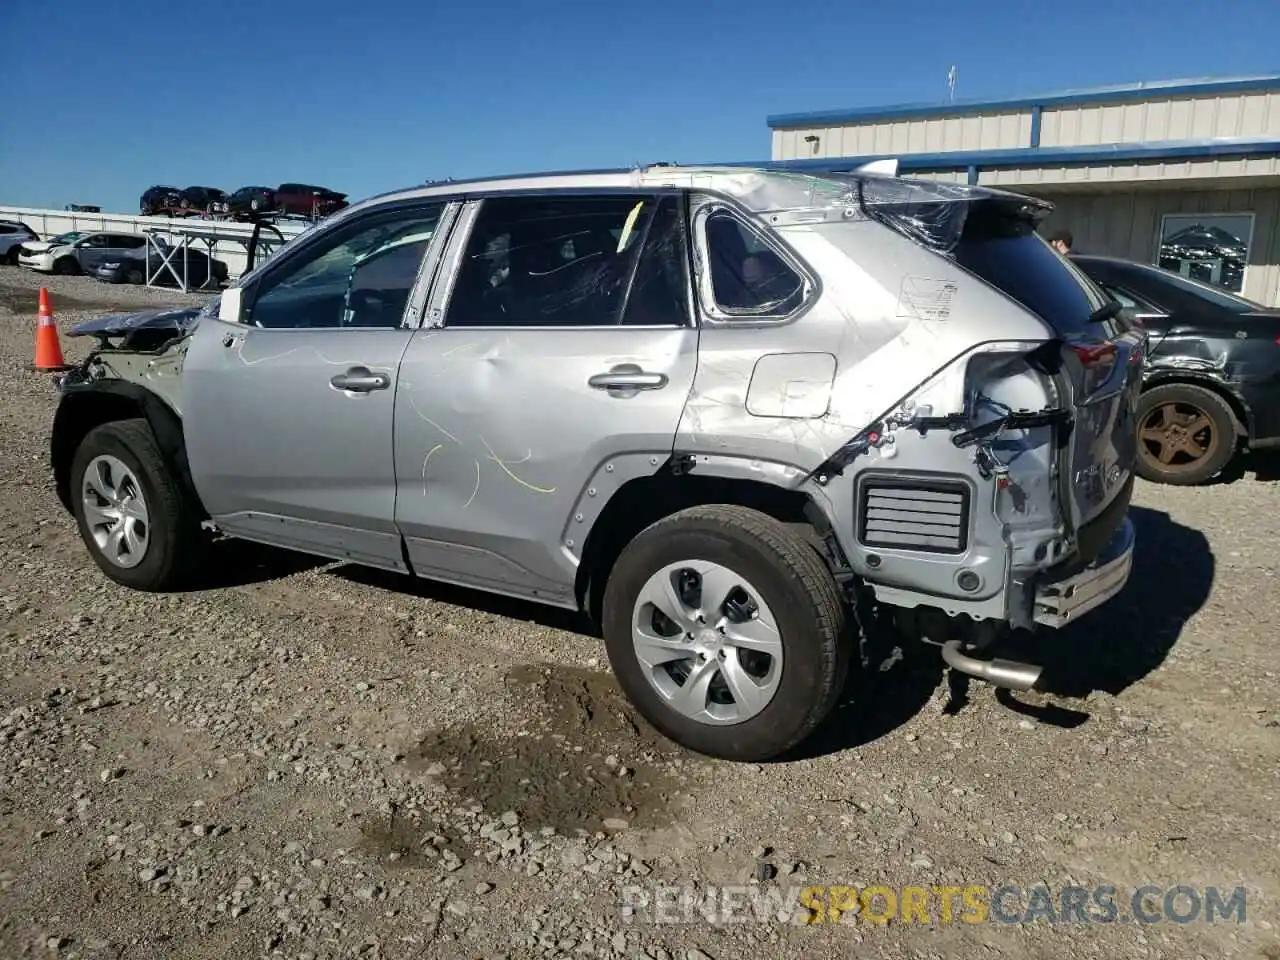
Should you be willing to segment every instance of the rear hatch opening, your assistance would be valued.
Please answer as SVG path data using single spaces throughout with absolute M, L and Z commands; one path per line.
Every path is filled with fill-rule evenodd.
M 1136 411 L 1141 382 L 1143 335 L 1119 316 L 1115 304 L 1078 268 L 1051 248 L 1036 232 L 1053 207 L 1045 201 L 981 187 L 889 178 L 859 177 L 858 196 L 867 215 L 936 252 L 1040 318 L 1054 337 L 1027 357 L 1028 363 L 1050 378 L 1057 393 L 1056 402 L 1071 413 L 1070 422 L 1058 427 L 1057 483 L 1066 524 L 1076 543 L 1074 562 L 1086 562 L 1098 554 L 1122 524 L 1132 488 L 1137 451 Z

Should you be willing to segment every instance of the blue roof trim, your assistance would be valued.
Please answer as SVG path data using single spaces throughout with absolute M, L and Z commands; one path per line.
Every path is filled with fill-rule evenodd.
M 1005 99 L 972 99 L 943 103 L 915 103 L 771 115 L 766 122 L 771 129 L 838 125 L 844 123 L 907 119 L 915 117 L 947 117 L 999 110 L 1020 110 L 1037 106 L 1054 107 L 1095 103 L 1114 103 L 1173 96 L 1216 95 L 1262 91 L 1280 91 L 1280 73 L 1265 75 L 1159 81 L 1068 90 L 1034 96 L 1024 96 Z
M 1223 138 L 1215 139 L 1145 143 L 1122 143 L 1070 148 L 1019 148 L 892 155 L 894 154 L 719 164 L 708 164 L 726 166 L 761 166 L 772 169 L 831 171 L 847 170 L 876 160 L 897 159 L 900 170 L 921 171 L 949 171 L 953 170 L 1038 167 L 1221 157 L 1280 156 L 1280 139 Z

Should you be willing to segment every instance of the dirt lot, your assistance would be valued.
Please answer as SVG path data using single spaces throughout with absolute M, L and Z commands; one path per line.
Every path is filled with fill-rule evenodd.
M 819 957 L 1280 957 L 1280 587 L 1280 493 L 1275 460 L 1252 461 L 1238 479 L 1195 490 L 1140 486 L 1134 511 L 1140 535 L 1135 574 L 1122 599 L 1042 645 L 1049 693 L 1000 698 L 979 683 L 956 710 L 931 650 L 894 655 L 850 682 L 847 700 L 803 757 L 762 767 L 711 762 L 671 747 L 636 718 L 613 686 L 601 645 L 565 616 L 456 590 L 246 546 L 219 549 L 203 590 L 179 596 L 138 595 L 111 585 L 93 565 L 50 489 L 46 450 L 55 397 L 48 378 L 29 372 L 37 279 L 0 267 L 0 361 L 9 379 L 0 419 L 5 494 L 0 514 L 0 955 L 114 958 L 623 956 L 656 958 Z M 1031 887 L 1116 887 L 1117 922 L 964 922 L 959 901 L 949 923 L 931 900 L 931 921 L 784 923 L 809 914 L 794 899 L 803 885 L 1017 886 L 1000 913 L 1018 919 L 1036 900 Z M 1246 921 L 1129 923 L 1131 892 L 1143 886 L 1246 889 Z M 61 327 L 99 312 L 179 298 L 72 278 L 47 279 Z M 707 899 L 729 885 L 738 921 L 718 924 L 668 898 L 657 912 L 641 900 L 670 885 Z M 1185 917 L 1193 900 L 1184 892 L 1173 907 Z M 63 338 L 70 357 L 85 345 Z

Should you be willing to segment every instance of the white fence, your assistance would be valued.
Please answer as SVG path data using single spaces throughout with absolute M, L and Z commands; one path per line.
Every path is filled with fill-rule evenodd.
M 0 220 L 17 220 L 25 223 L 44 239 L 72 231 L 92 232 L 103 231 L 141 235 L 153 230 L 160 230 L 171 245 L 176 247 L 182 240 L 172 228 L 185 228 L 219 236 L 214 248 L 214 257 L 227 263 L 230 276 L 237 277 L 244 271 L 247 255 L 245 243 L 253 232 L 253 224 L 232 221 L 156 216 L 145 217 L 103 212 L 91 213 L 6 206 L 0 206 Z M 287 220 L 274 225 L 286 241 L 309 227 L 308 223 Z M 208 244 L 203 240 L 192 240 L 191 245 L 196 251 L 207 252 Z M 264 226 L 261 236 L 264 241 L 276 240 L 269 226 Z

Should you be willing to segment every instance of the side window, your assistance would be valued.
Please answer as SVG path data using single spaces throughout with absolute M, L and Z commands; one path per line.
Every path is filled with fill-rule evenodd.
M 442 202 L 369 214 L 334 230 L 266 274 L 253 292 L 247 323 L 268 328 L 399 328 L 420 264 L 445 208 Z
M 704 230 L 712 291 L 717 307 L 726 314 L 746 316 L 758 315 L 775 316 L 787 314 L 801 305 L 805 291 L 805 279 L 793 269 L 750 227 L 735 215 L 717 210 L 707 217 Z
M 111 247 L 119 249 L 139 249 L 145 245 L 145 237 L 128 235 L 119 235 L 111 238 Z
M 107 235 L 99 234 L 86 238 L 83 245 L 86 247 L 96 249 L 107 248 L 109 244 L 109 238 Z
M 1105 292 L 1120 303 L 1125 310 L 1134 315 L 1146 315 L 1161 314 L 1165 311 L 1146 300 L 1141 298 L 1110 283 L 1099 283 Z
M 686 322 L 687 309 L 683 305 L 681 266 L 672 250 L 681 250 L 679 205 L 674 197 L 634 194 L 595 196 L 531 196 L 487 199 L 481 206 L 466 245 L 445 316 L 445 327 L 506 326 L 607 326 L 625 321 L 632 324 L 677 324 Z M 629 285 L 634 308 L 627 307 Z M 633 273 L 640 287 L 631 286 Z
M 4 225 L 0 225 L 0 236 L 12 235 L 17 233 L 17 229 L 13 227 Z

